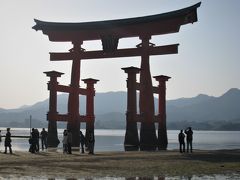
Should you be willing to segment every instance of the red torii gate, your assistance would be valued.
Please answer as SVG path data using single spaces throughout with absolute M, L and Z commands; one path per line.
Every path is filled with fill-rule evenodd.
M 141 84 L 136 82 L 136 76 L 139 72 L 140 74 L 141 69 L 136 67 L 128 67 L 126 68 L 121 68 L 128 74 L 127 83 L 127 90 L 128 88 L 127 95 L 127 101 L 126 124 L 126 132 L 125 136 L 124 145 L 126 151 L 137 150 L 139 149 L 139 145 L 140 145 L 140 149 L 147 149 L 142 145 L 141 138 L 139 143 L 138 133 L 137 122 L 144 122 L 145 118 L 141 114 L 137 114 L 137 90 L 141 91 Z M 153 93 L 158 94 L 158 114 L 154 115 L 153 122 L 158 123 L 158 138 L 155 143 L 153 148 L 154 150 L 157 146 L 159 150 L 166 150 L 167 148 L 168 141 L 167 137 L 166 120 L 166 80 L 167 82 L 170 77 L 162 75 L 158 76 L 154 76 L 154 77 L 159 84 L 157 87 L 152 86 L 153 90 Z
M 197 9 L 201 3 L 198 3 L 190 7 L 179 10 L 161 14 L 149 16 L 134 18 L 115 20 L 91 22 L 79 23 L 66 23 L 48 22 L 40 21 L 35 19 L 36 24 L 33 29 L 38 30 L 42 30 L 43 34 L 48 35 L 50 41 L 61 42 L 72 42 L 73 48 L 68 53 L 50 53 L 50 61 L 72 60 L 72 70 L 70 87 L 68 105 L 68 128 L 72 130 L 74 139 L 73 146 L 79 146 L 79 121 L 81 121 L 79 110 L 79 90 L 80 72 L 81 60 L 90 59 L 109 58 L 124 57 L 141 56 L 140 88 L 140 107 L 141 121 L 140 144 L 141 150 L 155 150 L 157 145 L 157 138 L 154 123 L 154 105 L 153 90 L 150 70 L 149 61 L 150 55 L 154 55 L 173 54 L 178 52 L 178 44 L 175 44 L 163 46 L 156 46 L 150 42 L 151 36 L 179 32 L 181 25 L 197 22 Z M 118 43 L 119 39 L 129 37 L 139 37 L 142 42 L 136 48 L 118 49 Z M 85 51 L 81 46 L 84 41 L 88 41 L 91 40 L 101 40 L 102 42 L 103 50 L 93 51 Z M 51 119 L 48 117 L 49 122 L 59 120 L 55 118 Z

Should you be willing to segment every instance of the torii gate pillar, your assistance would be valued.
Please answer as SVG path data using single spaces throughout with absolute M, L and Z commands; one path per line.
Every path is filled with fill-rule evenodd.
M 125 151 L 135 151 L 139 149 L 139 140 L 138 133 L 136 115 L 137 117 L 137 108 L 136 104 L 137 100 L 137 96 L 136 89 L 137 91 L 136 74 L 140 73 L 140 69 L 135 67 L 129 67 L 127 68 L 121 68 L 128 74 L 127 83 L 127 90 L 128 88 L 127 95 L 127 103 L 126 122 L 126 132 L 125 136 L 124 145 Z
M 159 82 L 158 89 L 159 92 L 158 93 L 159 96 L 158 101 L 158 114 L 159 118 L 158 135 L 158 149 L 161 150 L 165 150 L 167 149 L 168 141 L 167 137 L 166 120 L 166 81 L 172 77 L 170 77 L 162 75 L 158 76 L 153 77 Z
M 65 74 L 55 71 L 51 71 L 47 72 L 43 72 L 49 77 L 50 77 L 50 81 L 48 83 L 48 90 L 50 91 L 49 104 L 49 108 L 48 117 L 53 117 L 51 118 L 54 119 L 56 118 L 53 116 L 57 116 L 58 112 L 57 111 L 57 88 L 58 84 L 57 79 L 59 76 L 60 78 L 62 74 Z M 59 143 L 57 129 L 57 125 L 55 120 L 52 120 L 51 119 L 48 119 L 48 146 L 51 147 L 57 147 Z
M 88 146 L 88 141 L 90 132 L 94 134 L 94 124 L 95 120 L 94 109 L 94 99 L 95 93 L 94 84 L 95 84 L 100 80 L 89 78 L 87 79 L 83 79 L 82 81 L 87 84 L 87 88 L 86 105 L 86 120 L 87 118 L 86 125 L 86 132 L 85 137 L 86 139 L 85 144 L 87 148 Z
M 149 61 L 149 50 L 151 46 L 149 41 L 151 37 L 146 36 L 148 37 L 141 37 L 142 41 L 141 46 L 142 50 L 141 61 L 140 84 L 140 96 L 139 100 L 140 114 L 142 120 L 140 132 L 140 150 L 156 150 L 157 139 L 154 121 L 154 101 L 152 83 Z

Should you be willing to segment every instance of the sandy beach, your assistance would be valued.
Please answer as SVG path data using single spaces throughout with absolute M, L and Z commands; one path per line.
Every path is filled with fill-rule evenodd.
M 204 175 L 225 174 L 236 174 L 240 175 L 240 150 L 228 150 L 206 151 L 195 150 L 192 154 L 182 154 L 175 150 L 171 151 L 145 152 L 99 152 L 94 155 L 82 154 L 76 151 L 71 155 L 58 152 L 50 149 L 48 152 L 41 152 L 36 154 L 32 154 L 27 152 L 14 152 L 13 155 L 0 153 L 0 178 L 18 177 L 61 178 L 107 177 L 162 177 L 185 176 L 190 176 L 195 175 L 200 176 Z

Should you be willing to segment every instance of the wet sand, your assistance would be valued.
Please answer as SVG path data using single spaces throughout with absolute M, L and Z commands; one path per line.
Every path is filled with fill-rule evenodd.
M 47 152 L 41 152 L 36 154 L 32 154 L 27 152 L 14 152 L 13 155 L 0 153 L 0 178 L 19 177 L 25 176 L 30 177 L 59 178 L 72 178 L 95 177 L 162 177 L 185 176 L 190 176 L 194 175 L 198 176 L 220 174 L 224 175 L 227 174 L 240 174 L 240 150 L 228 150 L 206 151 L 195 150 L 192 154 L 182 154 L 177 151 L 140 152 L 100 152 L 95 154 L 95 155 L 81 154 L 75 151 L 72 155 L 55 152 L 52 149 Z

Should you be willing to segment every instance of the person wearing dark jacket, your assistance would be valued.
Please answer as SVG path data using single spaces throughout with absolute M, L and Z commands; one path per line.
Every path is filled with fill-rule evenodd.
M 185 136 L 183 132 L 183 131 L 182 129 L 178 135 L 179 145 L 179 149 L 180 153 L 185 152 Z
M 12 150 L 11 146 L 12 148 L 11 141 L 11 137 L 10 128 L 7 128 L 7 131 L 5 139 L 5 152 L 4 152 L 6 155 L 7 151 L 7 147 L 9 147 L 10 154 L 12 154 Z
M 190 151 L 192 154 L 192 146 L 193 136 L 193 132 L 191 127 L 187 128 L 185 131 L 186 136 L 187 134 L 187 152 L 189 152 L 189 148 L 190 146 Z
M 89 134 L 88 144 L 89 154 L 92 154 L 93 156 L 94 152 L 94 147 L 95 141 L 94 132 L 92 131 L 90 131 Z
M 80 143 L 81 149 L 81 153 L 85 153 L 84 152 L 85 138 L 81 130 L 80 133 Z
M 45 129 L 46 128 L 43 128 L 40 134 L 41 140 L 42 149 L 43 151 L 45 147 L 46 150 L 48 147 L 47 141 L 48 133 Z
M 73 142 L 72 138 L 72 134 L 70 130 L 68 128 L 67 135 L 67 144 L 68 150 L 68 154 L 72 154 L 72 140 Z

